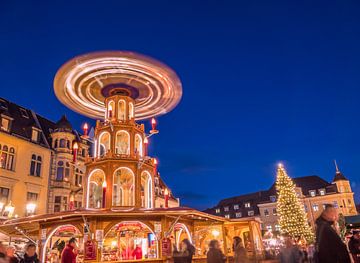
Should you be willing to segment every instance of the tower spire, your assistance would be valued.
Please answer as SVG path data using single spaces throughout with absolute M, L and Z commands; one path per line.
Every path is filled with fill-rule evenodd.
M 335 159 L 334 162 L 336 170 L 336 173 L 340 173 L 340 171 L 338 167 L 337 161 Z
M 335 167 L 336 171 L 333 181 L 333 182 L 341 180 L 347 180 L 347 178 L 343 175 L 339 169 L 338 165 L 336 160 L 334 160 Z

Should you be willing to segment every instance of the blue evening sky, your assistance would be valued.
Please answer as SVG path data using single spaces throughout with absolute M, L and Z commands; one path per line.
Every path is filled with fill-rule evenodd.
M 358 198 L 360 193 L 360 31 L 360 1 L 267 1 L 97 1 L 26 1 L 4 0 L 0 2 L 0 96 L 32 109 L 51 120 L 57 120 L 65 112 L 76 129 L 87 119 L 63 107 L 53 93 L 52 81 L 57 69 L 73 56 L 96 50 L 131 50 L 151 56 L 167 64 L 177 72 L 183 83 L 183 99 L 175 110 L 159 119 L 160 134 L 152 139 L 151 152 L 159 158 L 161 175 L 185 205 L 202 209 L 216 204 L 219 199 L 270 187 L 275 178 L 276 162 L 283 161 L 292 177 L 316 174 L 330 181 L 334 175 L 333 159 L 337 159 L 341 170 L 350 180 Z

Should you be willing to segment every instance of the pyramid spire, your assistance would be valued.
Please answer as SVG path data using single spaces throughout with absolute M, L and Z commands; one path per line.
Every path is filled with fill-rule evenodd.
M 334 161 L 336 172 L 334 177 L 333 182 L 341 180 L 348 180 L 341 172 L 339 169 L 338 165 L 336 160 L 334 160 Z

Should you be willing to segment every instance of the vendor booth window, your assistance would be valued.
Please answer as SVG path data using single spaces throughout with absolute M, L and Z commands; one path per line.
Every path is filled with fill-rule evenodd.
M 114 206 L 134 206 L 135 200 L 135 177 L 133 172 L 129 168 L 123 167 L 118 169 L 114 172 L 113 179 L 113 192 L 112 201 Z
M 116 134 L 116 141 L 115 145 L 116 149 L 116 154 L 129 155 L 130 153 L 130 136 L 128 132 L 121 130 L 123 131 L 118 131 Z
M 150 173 L 146 171 L 143 171 L 141 175 L 141 195 L 142 207 L 147 208 L 151 208 L 153 207 L 152 202 L 153 197 L 152 196 L 152 182 Z
M 102 156 L 106 155 L 106 154 L 110 149 L 110 134 L 107 132 L 103 132 L 99 137 L 99 148 L 98 146 L 99 151 L 98 156 Z
M 128 221 L 124 222 L 121 222 L 112 227 L 105 235 L 101 257 L 101 261 L 108 261 L 131 260 L 154 259 L 158 258 L 158 244 L 156 236 L 152 230 L 148 226 L 143 223 L 139 221 Z
M 102 170 L 98 169 L 97 169 L 90 173 L 88 180 L 87 203 L 87 207 L 90 208 L 102 208 L 103 206 L 103 184 L 105 180 L 105 174 Z

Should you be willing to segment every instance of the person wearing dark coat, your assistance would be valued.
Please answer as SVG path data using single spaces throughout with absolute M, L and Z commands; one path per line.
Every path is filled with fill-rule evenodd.
M 37 256 L 36 251 L 36 245 L 32 243 L 31 243 L 27 245 L 24 256 L 20 261 L 20 263 L 40 263 L 40 262 Z
M 61 263 L 76 263 L 76 259 L 77 255 L 74 250 L 75 250 L 76 246 L 76 239 L 74 238 L 70 238 L 72 239 L 69 239 L 68 243 L 62 252 L 61 257 Z
M 356 263 L 360 263 L 360 231 L 353 231 L 353 236 L 351 237 L 349 242 L 348 245 L 349 250 L 353 259 L 353 262 Z
M 317 261 L 321 263 L 349 263 L 351 262 L 349 254 L 347 250 L 346 246 L 338 234 L 333 227 L 334 224 L 337 220 L 338 216 L 336 208 L 332 205 L 325 205 L 325 209 L 320 216 L 316 221 L 316 253 Z
M 226 261 L 226 257 L 225 256 L 222 252 L 220 248 L 220 245 L 218 240 L 211 240 L 209 244 L 209 249 L 207 253 L 207 263 L 223 263 Z
M 174 263 L 191 263 L 192 261 L 192 259 L 195 253 L 195 248 L 188 239 L 184 239 L 181 243 L 180 246 L 180 250 L 179 252 L 175 246 L 173 255 Z

